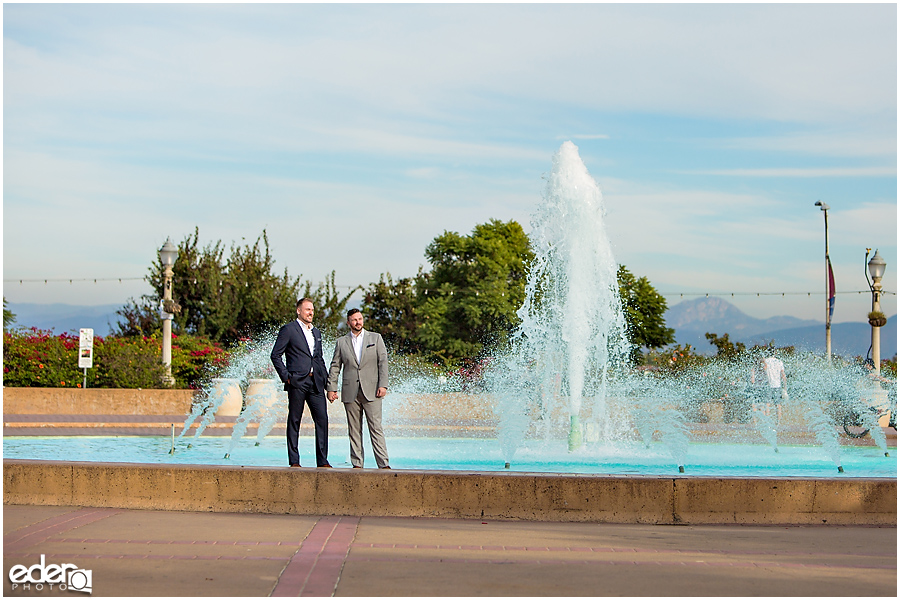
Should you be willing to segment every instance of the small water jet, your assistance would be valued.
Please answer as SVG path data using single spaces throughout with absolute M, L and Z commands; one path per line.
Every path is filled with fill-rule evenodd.
M 286 392 L 279 393 L 274 379 L 250 379 L 248 383 L 245 402 L 246 406 L 238 417 L 232 430 L 231 443 L 224 458 L 229 459 L 234 448 L 243 436 L 251 422 L 257 422 L 259 426 L 256 445 L 258 446 L 262 438 L 271 430 L 280 414 L 286 414 L 287 410 Z
M 214 420 L 216 415 L 221 412 L 221 416 L 239 414 L 241 409 L 241 399 L 240 380 L 233 378 L 214 378 L 201 395 L 199 400 L 194 402 L 192 409 L 177 439 L 181 440 L 190 427 L 198 418 L 202 416 L 200 424 L 193 437 L 195 441 Z M 187 447 L 189 448 L 193 445 L 189 443 Z

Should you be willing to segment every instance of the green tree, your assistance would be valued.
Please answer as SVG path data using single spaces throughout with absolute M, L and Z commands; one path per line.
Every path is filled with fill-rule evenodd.
M 406 353 L 415 353 L 422 349 L 416 338 L 420 322 L 418 312 L 417 282 L 423 278 L 421 266 L 417 278 L 401 278 L 395 282 L 389 272 L 380 276 L 379 282 L 373 283 L 366 289 L 361 309 L 366 319 L 367 325 L 381 334 L 386 344 L 394 351 Z
M 746 350 L 746 345 L 740 342 L 734 343 L 729 340 L 729 334 L 725 333 L 721 338 L 715 333 L 706 332 L 705 335 L 706 339 L 710 340 L 710 344 L 714 345 L 717 349 L 716 357 L 719 358 L 729 360 L 737 357 Z
M 675 330 L 665 326 L 664 314 L 667 308 L 667 303 L 664 297 L 659 294 L 646 277 L 636 278 L 624 265 L 620 265 L 617 272 L 617 282 L 625 316 L 629 341 L 633 344 L 632 359 L 636 362 L 640 360 L 642 347 L 653 349 L 662 347 L 675 342 Z
M 776 347 L 774 338 L 769 340 L 769 341 L 763 344 L 754 344 L 749 350 L 752 354 L 770 356 L 775 355 L 790 356 L 795 354 L 795 347 L 793 346 Z
M 363 289 L 362 286 L 351 287 L 347 293 L 343 294 L 339 293 L 335 281 L 336 275 L 334 269 L 328 277 L 313 290 L 311 282 L 307 279 L 302 297 L 308 298 L 313 301 L 315 312 L 313 322 L 318 329 L 328 336 L 333 338 L 338 336 L 340 332 L 346 329 L 346 307 L 350 299 L 355 292 Z M 296 301 L 292 310 L 290 316 L 296 316 Z
M 174 317 L 174 330 L 178 333 L 186 333 L 207 337 L 214 341 L 229 344 L 263 330 L 276 327 L 294 315 L 300 287 L 299 278 L 290 278 L 286 268 L 281 276 L 274 272 L 274 259 L 271 255 L 265 229 L 252 245 L 232 245 L 226 259 L 224 244 L 220 241 L 200 247 L 198 227 L 194 232 L 178 244 L 179 254 L 173 268 L 173 298 L 182 308 Z M 159 306 L 163 287 L 163 269 L 158 257 L 148 271 L 147 280 L 157 292 L 142 297 L 140 301 L 132 300 L 116 313 L 121 316 L 117 332 L 122 335 L 146 335 L 160 328 Z
M 416 339 L 424 349 L 443 359 L 472 358 L 480 354 L 485 347 L 505 342 L 518 324 L 516 312 L 524 300 L 527 269 L 533 257 L 529 241 L 520 224 L 515 221 L 504 222 L 493 219 L 487 223 L 476 225 L 469 236 L 446 231 L 431 242 L 424 252 L 432 266 L 432 271 L 417 278 L 419 324 Z
M 5 297 L 3 297 L 3 327 L 4 331 L 7 331 L 11 325 L 15 323 L 16 315 L 10 311 L 7 307 L 7 301 Z

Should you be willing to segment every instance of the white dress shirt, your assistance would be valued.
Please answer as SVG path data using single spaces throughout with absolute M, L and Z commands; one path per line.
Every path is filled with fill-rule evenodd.
M 766 372 L 770 388 L 780 388 L 785 371 L 784 364 L 780 359 L 773 357 L 765 358 Z
M 312 325 L 307 325 L 298 318 L 297 320 L 306 339 L 312 356 L 315 352 L 315 339 L 312 333 Z M 309 373 L 312 374 L 312 368 Z
M 358 335 L 351 333 L 353 337 L 352 337 L 354 352 L 357 358 L 357 363 L 360 364 L 361 362 L 361 354 L 363 347 L 363 342 L 365 330 L 363 328 Z

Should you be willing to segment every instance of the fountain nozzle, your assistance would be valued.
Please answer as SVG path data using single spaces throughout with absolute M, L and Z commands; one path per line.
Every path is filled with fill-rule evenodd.
M 568 450 L 571 452 L 579 448 L 583 445 L 583 441 L 579 417 L 571 414 L 570 419 L 570 429 L 568 437 Z
M 679 473 L 685 473 L 685 469 L 683 465 L 679 465 L 678 469 Z
M 504 469 L 510 469 L 510 462 L 505 462 Z
M 224 456 L 224 459 L 229 459 L 230 457 L 230 453 L 226 453 Z
M 843 467 L 840 464 L 838 467 L 838 471 L 839 473 L 843 473 L 844 471 Z

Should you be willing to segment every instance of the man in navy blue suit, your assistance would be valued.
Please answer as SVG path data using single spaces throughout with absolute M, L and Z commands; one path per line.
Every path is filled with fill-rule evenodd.
M 298 319 L 283 326 L 280 330 L 271 354 L 271 359 L 288 395 L 287 446 L 289 466 L 300 467 L 298 447 L 299 430 L 305 402 L 309 407 L 315 425 L 316 453 L 317 466 L 321 468 L 332 468 L 328 461 L 328 420 L 325 387 L 328 373 L 323 358 L 321 332 L 312 325 L 314 306 L 310 299 L 302 298 L 297 304 Z M 282 360 L 283 354 L 286 358 L 287 366 Z

